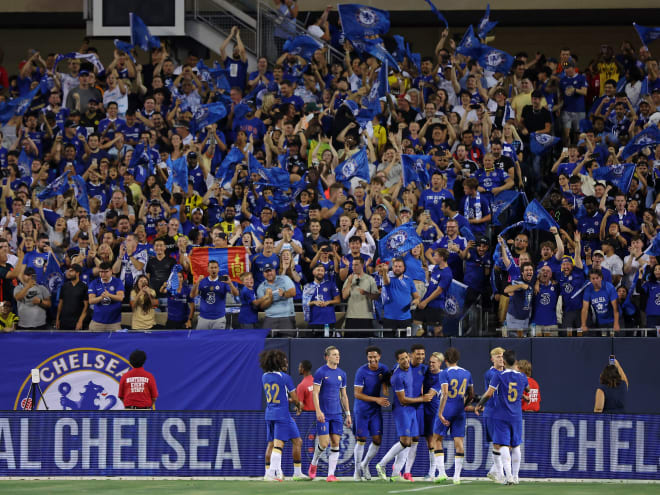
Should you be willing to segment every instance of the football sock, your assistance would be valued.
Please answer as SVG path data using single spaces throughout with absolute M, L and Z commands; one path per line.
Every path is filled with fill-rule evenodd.
M 434 454 L 435 460 L 435 466 L 438 471 L 440 476 L 446 476 L 445 467 L 444 451 L 442 450 L 435 450 Z
M 296 462 L 294 460 L 294 465 L 293 463 L 294 469 L 294 476 L 301 476 L 302 474 L 301 463 L 300 461 Z
M 410 452 L 410 447 L 405 447 L 397 458 L 394 464 L 392 475 L 395 476 L 400 475 L 401 470 L 405 463 L 408 456 L 409 450 Z
M 282 450 L 277 447 L 273 447 L 271 457 L 271 471 L 276 475 L 281 470 L 281 466 Z
M 406 448 L 400 442 L 396 442 L 391 448 L 388 452 L 378 463 L 383 467 L 384 467 L 401 452 Z
M 454 461 L 455 461 L 454 479 L 459 479 L 463 464 L 464 458 L 464 453 L 457 453 L 456 452 Z
M 504 447 L 500 449 L 502 465 L 504 470 L 505 475 L 508 481 L 512 476 L 511 457 L 510 452 L 508 447 Z
M 332 448 L 328 458 L 328 476 L 334 476 L 340 452 L 339 447 L 335 448 Z
M 373 459 L 378 452 L 380 448 L 380 445 L 377 445 L 372 442 L 369 447 L 367 451 L 367 453 L 362 462 L 365 466 L 368 466 L 369 462 Z
M 432 477 L 435 473 L 435 453 L 433 448 L 429 448 L 428 452 L 429 458 L 429 467 L 428 476 Z
M 413 465 L 415 461 L 417 449 L 418 447 L 418 442 L 413 442 L 408 453 L 407 459 L 405 463 L 405 473 L 410 473 Z
M 493 450 L 494 470 L 496 476 L 501 477 L 504 475 L 503 473 L 502 456 L 501 456 L 499 451 L 497 451 Z
M 354 450 L 354 461 L 356 466 L 362 462 L 363 455 L 364 451 L 365 443 L 364 441 L 360 441 L 358 440 L 355 445 Z
M 512 473 L 514 478 L 518 478 L 520 468 L 521 460 L 521 450 L 520 446 L 517 446 L 512 449 L 511 453 L 512 469 Z
M 319 445 L 321 444 L 317 444 L 317 445 L 314 452 L 313 458 L 311 464 L 316 466 L 318 463 L 319 459 L 325 450 Z

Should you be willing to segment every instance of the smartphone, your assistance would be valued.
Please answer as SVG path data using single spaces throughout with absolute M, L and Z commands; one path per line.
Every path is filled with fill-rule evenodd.
M 564 147 L 562 150 L 562 153 L 567 153 L 568 151 L 568 147 Z
M 615 365 L 615 355 L 610 355 L 609 358 L 609 364 L 611 365 Z
M 221 279 L 226 282 L 229 281 L 229 276 L 227 275 L 223 275 Z

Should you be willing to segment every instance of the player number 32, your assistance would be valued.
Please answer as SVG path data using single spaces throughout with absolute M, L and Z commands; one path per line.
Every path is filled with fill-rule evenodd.
M 274 383 L 272 384 L 265 384 L 264 386 L 267 402 L 270 403 L 279 404 L 280 400 L 278 398 L 279 393 L 280 389 L 278 384 Z

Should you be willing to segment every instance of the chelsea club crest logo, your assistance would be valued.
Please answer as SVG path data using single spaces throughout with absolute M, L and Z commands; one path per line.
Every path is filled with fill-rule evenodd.
M 342 169 L 342 173 L 346 179 L 353 176 L 357 168 L 357 165 L 354 159 L 350 159 L 343 165 Z
M 547 134 L 536 134 L 535 136 L 538 143 L 545 146 L 545 145 L 549 144 L 552 140 L 553 139 L 551 135 Z
M 387 246 L 389 250 L 395 250 L 402 246 L 407 240 L 408 236 L 405 231 L 401 231 L 396 233 L 389 238 L 387 242 Z
M 358 10 L 357 15 L 357 19 L 360 24 L 364 26 L 369 27 L 375 24 L 377 19 L 377 16 L 375 12 L 369 8 L 363 7 Z
M 458 302 L 456 298 L 452 296 L 448 296 L 446 300 L 445 301 L 445 311 L 450 315 L 456 315 L 458 312 Z
M 534 224 L 538 224 L 539 220 L 539 217 L 536 215 L 532 213 L 529 212 L 525 214 L 525 221 L 528 223 Z
M 130 363 L 123 357 L 109 350 L 94 348 L 73 348 L 49 357 L 34 367 L 40 370 L 42 397 L 37 394 L 38 400 L 37 405 L 32 405 L 31 398 L 27 397 L 31 382 L 30 375 L 27 376 L 17 394 L 14 406 L 15 410 L 34 408 L 38 410 L 45 410 L 44 400 L 50 410 L 99 410 L 124 409 L 117 396 L 120 377 L 131 369 Z
M 491 51 L 486 57 L 486 58 L 488 65 L 493 66 L 493 67 L 498 66 L 504 62 L 504 58 L 502 54 L 496 51 Z

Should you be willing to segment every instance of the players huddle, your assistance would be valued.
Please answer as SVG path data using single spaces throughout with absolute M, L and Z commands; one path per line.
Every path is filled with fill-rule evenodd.
M 375 346 L 366 347 L 367 363 L 357 370 L 354 382 L 354 421 L 349 410 L 346 373 L 339 368 L 340 352 L 332 345 L 325 350 L 326 364 L 314 372 L 313 399 L 316 416 L 317 443 L 307 477 L 301 471 L 301 439 L 298 429 L 289 412 L 289 402 L 293 403 L 299 415 L 301 408 L 291 377 L 287 374 L 288 362 L 283 352 L 278 350 L 264 351 L 259 358 L 264 373 L 262 380 L 267 403 L 266 412 L 268 443 L 265 480 L 282 482 L 281 455 L 284 443 L 291 439 L 293 447 L 294 480 L 314 479 L 317 475 L 318 461 L 329 446 L 327 482 L 334 482 L 340 443 L 344 425 L 350 428 L 355 421 L 354 480 L 371 480 L 370 464 L 380 449 L 383 425 L 382 408 L 390 406 L 389 391 L 393 390 L 392 411 L 398 440 L 374 467 L 380 479 L 394 481 L 413 481 L 411 473 L 421 436 L 426 437 L 429 459 L 429 471 L 423 480 L 441 482 L 448 479 L 445 469 L 443 442 L 444 437 L 453 438 L 455 448 L 453 482 L 459 485 L 465 450 L 466 411 L 473 411 L 478 415 L 483 413 L 488 441 L 493 443 L 493 464 L 487 478 L 501 484 L 517 484 L 521 458 L 522 424 L 521 401 L 526 400 L 529 388 L 526 375 L 517 370 L 515 352 L 497 347 L 491 351 L 492 366 L 485 375 L 486 392 L 475 406 L 472 374 L 459 366 L 460 352 L 455 348 L 446 349 L 445 354 L 434 352 L 425 365 L 426 352 L 422 344 L 415 344 L 410 351 L 402 349 L 395 352 L 396 364 L 391 372 L 381 361 L 381 350 Z M 389 479 L 386 470 L 393 460 L 393 466 Z M 365 455 L 365 448 L 368 436 L 372 439 Z M 443 361 L 447 367 L 441 370 Z

